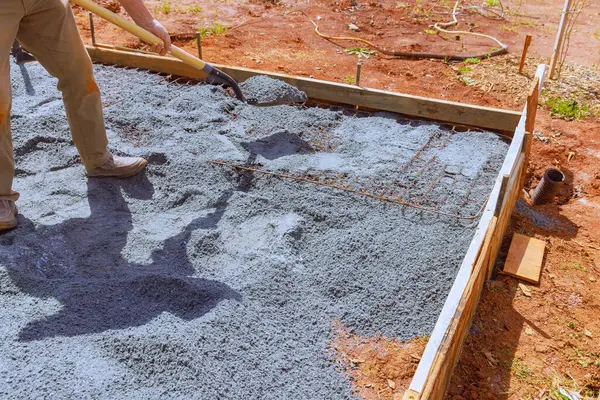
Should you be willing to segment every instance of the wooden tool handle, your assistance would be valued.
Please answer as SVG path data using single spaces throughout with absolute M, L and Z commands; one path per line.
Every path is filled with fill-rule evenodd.
M 152 45 L 162 45 L 163 41 L 155 35 L 132 22 L 106 9 L 90 0 L 71 0 L 71 2 L 91 12 L 125 30 L 139 38 L 145 42 Z M 203 72 L 208 76 L 213 68 L 207 63 L 177 47 L 172 44 L 170 52 L 173 56 L 179 59 L 185 63 Z

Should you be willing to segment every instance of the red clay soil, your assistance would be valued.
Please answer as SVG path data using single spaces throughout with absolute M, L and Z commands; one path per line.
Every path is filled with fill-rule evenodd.
M 540 286 L 520 285 L 518 280 L 501 275 L 486 284 L 476 316 L 450 387 L 448 399 L 561 399 L 555 392 L 561 387 L 598 397 L 600 385 L 600 119 L 593 117 L 574 122 L 552 119 L 547 111 L 540 106 L 536 130 L 542 140 L 534 140 L 527 190 L 534 187 L 547 167 L 558 166 L 568 175 L 567 188 L 556 204 L 543 206 L 520 206 L 514 214 L 496 265 L 500 271 L 513 233 L 517 232 L 545 240 L 547 244 Z M 494 44 L 484 39 L 445 37 L 425 32 L 433 22 L 449 17 L 433 12 L 448 10 L 431 7 L 436 4 L 454 5 L 452 1 L 415 0 L 294 2 L 283 4 L 273 0 L 230 1 L 226 0 L 182 1 L 147 1 L 171 33 L 175 43 L 195 53 L 194 33 L 201 27 L 221 33 L 206 35 L 202 41 L 203 56 L 206 61 L 348 83 L 354 79 L 357 57 L 349 55 L 343 49 L 363 45 L 347 42 L 332 43 L 317 36 L 307 18 L 293 11 L 303 10 L 316 20 L 324 33 L 366 38 L 388 49 L 466 53 L 488 49 Z M 534 34 L 530 55 L 549 57 L 564 0 L 502 0 L 506 10 L 506 19 L 498 22 L 473 13 L 459 14 L 460 29 L 468 29 L 496 36 L 509 46 L 512 56 L 487 60 L 471 66 L 476 82 L 465 81 L 464 65 L 431 60 L 408 60 L 374 55 L 362 60 L 361 86 L 481 105 L 521 110 L 524 104 L 522 99 L 535 69 L 533 62 L 528 65 L 525 78 L 514 74 L 525 34 Z M 335 325 L 334 356 L 342 361 L 357 393 L 368 399 L 398 399 L 409 382 L 425 343 L 424 338 L 403 344 L 389 338 L 360 338 Z M 572 36 L 568 61 L 597 69 L 600 59 L 600 2 L 589 1 Z M 96 18 L 97 41 L 142 49 L 138 40 Z M 76 9 L 76 17 L 85 40 L 90 42 L 87 12 Z M 102 0 L 103 4 L 120 11 L 115 0 Z M 347 28 L 351 22 L 361 30 L 355 33 Z
M 332 344 L 332 355 L 339 363 L 343 373 L 351 380 L 353 389 L 362 399 L 369 400 L 389 399 L 400 400 L 405 390 L 409 385 L 428 340 L 426 337 L 417 337 L 405 343 L 397 340 L 384 337 L 362 337 L 352 333 L 338 321 L 334 323 L 332 333 L 334 338 Z
M 462 54 L 487 52 L 496 44 L 489 40 L 462 35 L 458 41 L 455 36 L 431 34 L 429 25 L 439 20 L 447 20 L 448 16 L 434 13 L 448 11 L 443 8 L 432 8 L 435 2 L 418 0 L 358 2 L 345 0 L 319 3 L 294 2 L 277 5 L 265 0 L 235 2 L 214 0 L 199 2 L 189 0 L 173 1 L 162 0 L 147 2 L 172 35 L 174 43 L 196 54 L 195 32 L 202 28 L 219 32 L 206 35 L 202 40 L 203 58 L 209 62 L 253 68 L 339 82 L 353 82 L 356 70 L 357 57 L 346 54 L 344 48 L 365 47 L 361 43 L 340 41 L 330 42 L 315 34 L 313 25 L 299 11 L 304 11 L 318 23 L 322 32 L 333 35 L 357 36 L 371 41 L 389 50 L 421 51 Z M 369 87 L 495 107 L 503 107 L 503 98 L 480 88 L 465 85 L 447 65 L 439 61 L 398 59 L 377 54 L 362 60 L 361 86 Z M 558 0 L 543 1 L 543 7 L 533 6 L 520 6 L 505 1 L 507 20 L 499 21 L 485 18 L 474 12 L 459 15 L 461 23 L 456 29 L 469 29 L 494 36 L 509 46 L 510 51 L 520 54 L 525 33 L 534 33 L 535 37 L 530 51 L 532 55 L 548 55 L 548 42 L 556 29 Z M 95 18 L 97 40 L 103 43 L 140 48 L 144 46 L 139 40 L 102 20 Z M 575 34 L 572 43 L 583 43 L 587 46 L 598 46 L 592 27 Z M 76 9 L 77 17 L 83 37 L 89 44 L 90 34 L 87 13 Z M 581 20 L 589 20 L 588 15 L 597 15 L 600 11 L 600 4 L 592 4 Z M 596 62 L 592 48 L 586 50 L 586 62 Z M 103 0 L 103 4 L 118 10 L 116 0 Z M 361 31 L 355 33 L 347 28 L 350 23 L 357 25 Z M 531 11 L 537 13 L 532 17 L 522 17 Z M 578 50 L 574 54 L 580 57 L 582 52 Z
M 475 319 L 453 378 L 448 397 L 452 399 L 530 399 L 561 398 L 551 391 L 559 388 L 574 389 L 593 398 L 599 395 L 600 385 L 600 121 L 569 122 L 551 119 L 546 111 L 541 111 L 538 121 L 539 132 L 550 139 L 550 143 L 534 141 L 532 152 L 531 178 L 526 187 L 534 187 L 547 167 L 557 166 L 565 172 L 569 183 L 557 204 L 533 207 L 528 207 L 524 213 L 514 212 L 497 265 L 501 269 L 513 233 L 520 233 L 546 241 L 546 252 L 540 286 L 526 284 L 523 291 L 517 279 L 499 275 L 498 279 L 486 284 Z

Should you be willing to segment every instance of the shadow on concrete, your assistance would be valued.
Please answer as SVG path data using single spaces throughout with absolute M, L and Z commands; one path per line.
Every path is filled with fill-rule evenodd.
M 214 212 L 194 220 L 180 233 L 166 240 L 160 249 L 152 251 L 150 264 L 130 263 L 122 256 L 126 249 L 128 232 L 133 228 L 132 214 L 123 196 L 122 191 L 138 199 L 152 199 L 153 187 L 143 174 L 126 181 L 111 179 L 88 180 L 88 198 L 91 214 L 86 218 L 73 218 L 60 224 L 35 227 L 32 221 L 19 217 L 19 227 L 14 232 L 15 238 L 11 242 L 19 252 L 7 263 L 9 273 L 14 282 L 22 291 L 39 298 L 57 298 L 62 308 L 53 315 L 30 322 L 20 331 L 19 340 L 29 341 L 58 336 L 73 336 L 144 325 L 165 311 L 185 320 L 191 320 L 200 317 L 215 307 L 220 301 L 228 299 L 241 300 L 241 295 L 221 282 L 191 277 L 195 271 L 186 253 L 186 245 L 195 229 L 214 229 L 224 213 L 230 193 L 226 193 L 218 203 Z M 154 229 L 162 229 L 158 224 Z
M 283 157 L 295 154 L 311 154 L 315 153 L 309 143 L 294 134 L 286 132 L 279 132 L 264 138 L 259 139 L 253 142 L 245 142 L 241 144 L 243 148 L 251 154 L 256 155 L 260 155 L 269 160 L 274 160 Z

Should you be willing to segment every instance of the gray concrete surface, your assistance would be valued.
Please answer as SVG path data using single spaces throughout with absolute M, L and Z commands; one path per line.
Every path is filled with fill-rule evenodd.
M 12 122 L 17 169 L 15 188 L 21 192 L 19 229 L 0 235 L 0 397 L 19 399 L 125 398 L 130 399 L 352 399 L 350 382 L 338 371 L 329 351 L 333 321 L 339 320 L 361 335 L 380 334 L 405 339 L 430 333 L 473 234 L 473 223 L 434 215 L 337 190 L 255 174 L 250 176 L 208 163 L 212 159 L 244 164 L 255 161 L 271 171 L 338 170 L 356 178 L 385 182 L 420 179 L 416 172 L 399 172 L 430 138 L 441 145 L 428 149 L 422 157 L 436 156 L 436 168 L 449 170 L 431 194 L 442 210 L 475 212 L 488 193 L 508 146 L 491 133 L 452 133 L 436 125 L 411 126 L 398 122 L 392 114 L 357 119 L 332 110 L 286 106 L 266 108 L 249 107 L 229 98 L 221 88 L 206 86 L 179 86 L 147 72 L 96 66 L 98 84 L 102 90 L 112 151 L 149 157 L 147 173 L 128 180 L 86 179 L 71 140 L 56 82 L 36 63 L 21 69 L 12 64 L 11 82 L 14 93 Z M 314 146 L 315 138 L 327 144 L 322 152 Z M 417 184 L 413 190 L 424 193 L 428 187 Z

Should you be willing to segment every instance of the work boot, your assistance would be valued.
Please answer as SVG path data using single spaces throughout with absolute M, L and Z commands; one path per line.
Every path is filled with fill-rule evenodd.
M 4 200 L 0 200 L 0 231 L 2 231 L 14 228 L 17 226 L 17 221 L 16 216 L 18 213 L 17 207 L 13 201 Z
M 15 39 L 15 41 L 12 48 L 12 53 L 16 60 L 17 64 L 24 64 L 30 62 L 34 62 L 37 60 L 32 55 L 21 47 L 19 43 Z
M 106 177 L 127 178 L 135 175 L 142 171 L 147 166 L 147 161 L 140 157 L 124 157 L 116 156 L 111 154 L 111 158 L 101 166 L 91 170 L 86 171 L 88 177 Z

